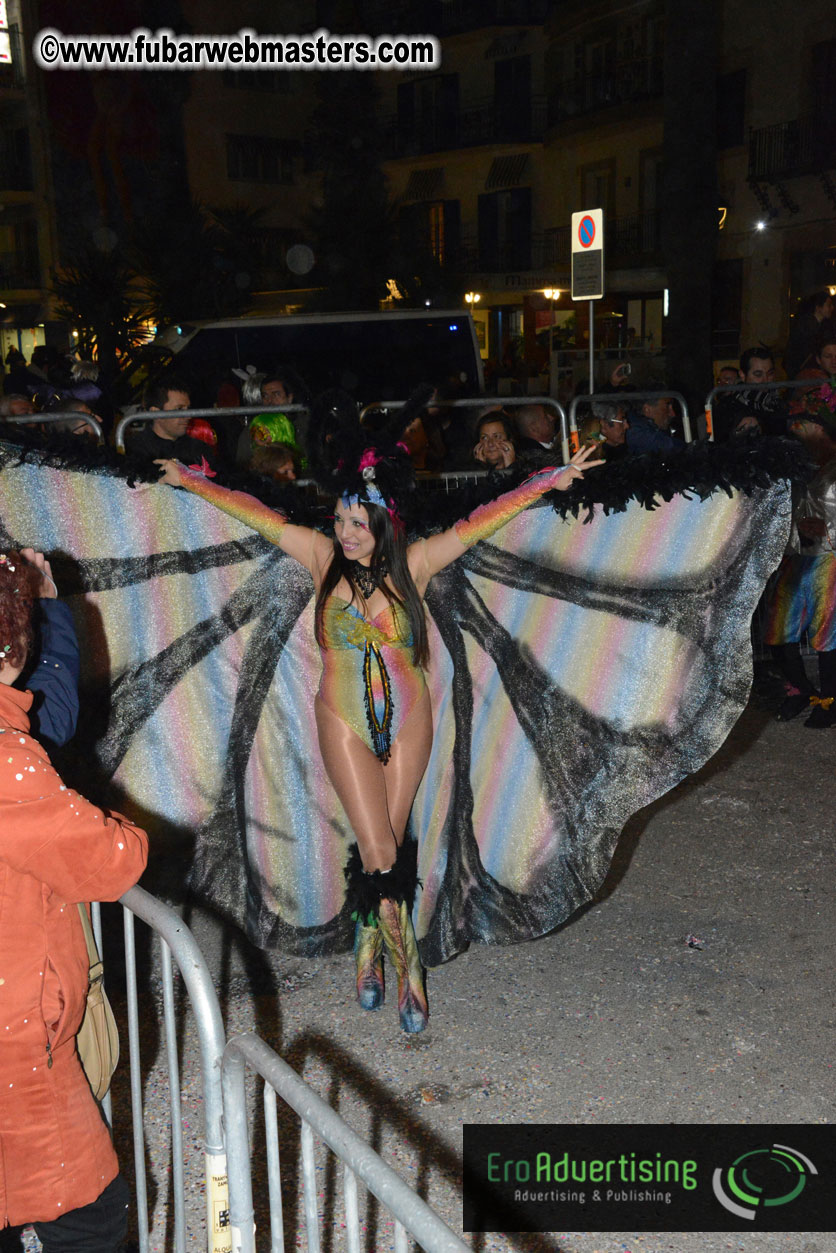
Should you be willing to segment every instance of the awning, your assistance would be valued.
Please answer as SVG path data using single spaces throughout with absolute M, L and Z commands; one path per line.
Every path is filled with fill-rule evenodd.
M 522 153 L 508 156 L 496 157 L 492 163 L 485 184 L 485 190 L 493 190 L 498 188 L 516 186 L 520 184 L 527 172 L 529 153 Z
M 410 174 L 404 195 L 404 199 L 414 201 L 431 201 L 440 197 L 444 181 L 444 167 L 438 167 L 424 170 L 413 170 Z

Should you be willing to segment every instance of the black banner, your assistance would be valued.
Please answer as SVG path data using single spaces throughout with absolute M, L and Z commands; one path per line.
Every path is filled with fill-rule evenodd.
M 464 1201 L 463 1230 L 473 1232 L 625 1231 L 668 1232 L 737 1231 L 832 1232 L 836 1213 L 836 1127 L 829 1125 L 781 1124 L 645 1125 L 465 1124 L 463 1139 Z

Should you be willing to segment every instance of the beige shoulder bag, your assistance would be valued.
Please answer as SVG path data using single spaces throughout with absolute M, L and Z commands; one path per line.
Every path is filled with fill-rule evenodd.
M 104 989 L 104 972 L 86 906 L 80 903 L 78 907 L 84 931 L 89 961 L 89 981 L 86 1010 L 76 1038 L 78 1054 L 93 1094 L 97 1101 L 101 1101 L 109 1089 L 112 1077 L 119 1060 L 119 1040 L 116 1020 Z

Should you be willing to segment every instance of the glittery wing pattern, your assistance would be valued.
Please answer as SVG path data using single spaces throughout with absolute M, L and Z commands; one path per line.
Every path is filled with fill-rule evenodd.
M 780 485 L 752 495 L 715 493 L 703 501 L 679 495 L 650 512 L 633 503 L 621 514 L 561 522 L 548 507 L 531 508 L 434 580 L 427 601 L 444 649 L 435 648 L 431 688 L 436 728 L 432 760 L 412 814 L 420 836 L 419 876 L 424 880 L 416 921 L 423 959 L 432 966 L 473 940 L 500 943 L 534 937 L 554 927 L 595 894 L 605 875 L 625 820 L 704 764 L 723 742 L 747 701 L 752 675 L 750 620 L 766 581 L 780 559 L 789 524 L 789 492 Z
M 415 917 L 423 959 L 436 965 L 475 940 L 500 943 L 532 938 L 559 924 L 600 887 L 624 821 L 707 760 L 724 739 L 747 699 L 751 674 L 749 620 L 768 575 L 780 559 L 789 516 L 789 491 L 780 483 L 748 495 L 715 493 L 703 501 L 678 495 L 651 512 L 631 503 L 624 513 L 562 522 L 548 506 L 531 508 L 434 579 L 427 594 L 435 733 L 431 762 L 412 811 L 422 884 Z M 21 466 L 0 449 L 0 543 L 46 550 L 75 615 L 82 641 L 84 710 L 75 761 L 86 761 L 85 789 L 150 825 L 158 854 L 198 896 L 244 929 L 258 945 L 313 955 L 349 942 L 341 872 L 353 837 L 319 760 L 313 709 L 321 663 L 314 643 L 312 584 L 306 571 L 249 529 L 196 498 L 161 486 L 135 492 L 113 472 L 52 467 L 33 456 Z

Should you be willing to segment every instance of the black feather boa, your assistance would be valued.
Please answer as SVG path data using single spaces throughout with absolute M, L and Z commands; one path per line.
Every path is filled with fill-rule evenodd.
M 395 864 L 389 871 L 366 872 L 363 868 L 358 846 L 352 844 L 344 874 L 347 882 L 346 903 L 349 916 L 363 921 L 378 915 L 381 899 L 391 899 L 398 903 L 404 900 L 410 913 L 413 906 L 417 882 L 417 842 L 408 838 L 398 848 Z
M 698 441 L 671 453 L 629 457 L 589 471 L 566 492 L 552 491 L 545 497 L 562 517 L 584 515 L 588 519 L 597 505 L 607 513 L 623 512 L 632 500 L 650 511 L 680 493 L 704 499 L 716 492 L 740 491 L 748 495 L 780 479 L 796 484 L 807 482 L 815 471 L 800 443 L 794 439 L 753 438 L 722 444 Z M 74 436 L 44 436 L 7 427 L 0 435 L 15 441 L 2 444 L 4 457 L 10 464 L 35 463 L 54 468 L 118 476 L 130 483 L 155 481 L 158 476 L 157 466 L 106 447 L 94 447 Z M 418 485 L 397 502 L 411 536 L 427 535 L 451 525 L 480 505 L 503 494 L 528 477 L 529 471 L 523 468 L 504 476 L 492 475 L 446 492 Z M 292 485 L 284 485 L 259 475 L 236 472 L 216 475 L 218 484 L 248 492 L 298 524 L 326 528 L 328 505 Z

